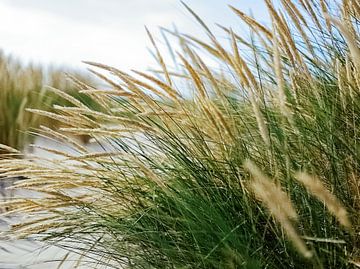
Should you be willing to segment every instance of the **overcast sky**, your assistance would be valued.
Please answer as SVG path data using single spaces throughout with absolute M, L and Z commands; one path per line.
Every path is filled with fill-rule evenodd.
M 10 53 L 26 61 L 32 61 L 46 64 L 50 63 L 80 67 L 82 60 L 96 61 L 126 69 L 134 68 L 143 69 L 152 64 L 152 59 L 146 48 L 149 44 L 144 28 L 145 24 L 156 35 L 159 26 L 171 28 L 174 23 L 180 31 L 196 35 L 201 35 L 201 29 L 192 17 L 181 4 L 180 0 L 23 0 L 0 0 L 0 48 L 7 53 Z M 265 11 L 262 0 L 184 0 L 190 6 L 211 26 L 218 22 L 223 25 L 230 26 L 240 31 L 246 31 L 240 28 L 239 21 L 226 5 L 229 4 L 248 12 L 252 12 L 255 17 L 266 20 Z

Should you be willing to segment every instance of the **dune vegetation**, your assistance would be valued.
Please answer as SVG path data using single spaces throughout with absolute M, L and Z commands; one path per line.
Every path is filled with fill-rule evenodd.
M 8 57 L 1 53 L 0 56 L 0 144 L 1 144 L 21 150 L 23 150 L 28 141 L 28 135 L 26 132 L 33 128 L 38 127 L 40 116 L 24 112 L 27 106 L 42 108 L 49 102 L 49 99 L 45 92 L 43 85 L 43 73 L 40 67 L 32 65 L 25 67 L 22 66 L 20 62 L 15 59 Z M 0 150 L 5 151 L 5 146 L 2 146 Z
M 272 23 L 266 26 L 232 6 L 233 11 L 250 30 L 250 37 L 239 35 L 230 28 L 221 26 L 228 38 L 228 43 L 220 42 L 209 27 L 188 6 L 184 5 L 204 29 L 208 37 L 205 41 L 189 35 L 168 31 L 169 35 L 176 38 L 182 51 L 174 54 L 179 67 L 175 70 L 166 62 L 153 37 L 149 34 L 161 70 L 154 72 L 125 72 L 100 63 L 87 62 L 92 72 L 109 86 L 100 89 L 76 80 L 80 93 L 87 95 L 98 106 L 92 107 L 61 91 L 61 96 L 68 101 L 68 105 L 58 105 L 51 111 L 36 108 L 28 110 L 34 115 L 47 117 L 67 125 L 57 129 L 44 127 L 38 132 L 72 145 L 76 154 L 47 149 L 60 157 L 55 160 L 32 158 L 22 160 L 4 157 L 0 162 L 0 177 L 25 176 L 15 187 L 39 192 L 36 198 L 17 197 L 6 203 L 9 215 L 17 211 L 27 216 L 27 220 L 14 225 L 9 233 L 15 237 L 43 240 L 85 256 L 88 268 L 348 268 L 360 268 L 360 153 L 358 144 L 360 135 L 360 47 L 360 4 L 354 0 L 331 1 L 321 0 L 282 0 L 279 7 L 265 0 Z M 91 152 L 68 135 L 89 135 L 108 150 L 102 152 Z M 215 67 L 206 62 L 210 57 L 220 65 Z
M 68 79 L 65 70 L 58 68 L 47 68 L 43 66 L 32 64 L 25 64 L 17 59 L 0 52 L 0 145 L 1 143 L 0 152 L 7 152 L 12 151 L 11 148 L 22 151 L 31 143 L 34 137 L 31 133 L 42 124 L 49 125 L 54 124 L 46 118 L 30 112 L 26 111 L 27 108 L 47 110 L 53 110 L 53 105 L 71 105 L 68 101 L 61 96 L 61 92 L 66 92 L 73 97 L 83 101 L 91 107 L 96 104 L 87 96 L 80 94 L 76 89 L 76 79 L 80 79 L 89 83 L 93 83 L 90 77 L 78 72 L 72 71 L 73 80 Z

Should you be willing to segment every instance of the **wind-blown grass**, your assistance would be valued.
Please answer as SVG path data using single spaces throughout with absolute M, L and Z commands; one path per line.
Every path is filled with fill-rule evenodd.
M 13 226 L 12 235 L 23 237 L 32 236 L 83 254 L 94 260 L 91 266 L 144 268 L 359 268 L 360 217 L 359 166 L 358 138 L 359 134 L 359 29 L 360 10 L 356 0 L 330 4 L 325 1 L 282 1 L 281 11 L 275 8 L 270 0 L 265 0 L 273 23 L 269 28 L 233 7 L 234 12 L 251 28 L 253 37 L 249 42 L 229 29 L 222 27 L 229 36 L 230 49 L 223 46 L 196 14 L 186 6 L 208 33 L 209 40 L 201 41 L 191 36 L 172 33 L 179 38 L 183 51 L 179 56 L 182 73 L 175 73 L 166 65 L 158 47 L 153 43 L 162 70 L 156 75 L 136 71 L 130 74 L 102 64 L 88 63 L 92 67 L 109 73 L 108 77 L 102 77 L 113 89 L 97 90 L 85 84 L 79 84 L 82 93 L 90 95 L 102 107 L 101 113 L 73 100 L 71 107 L 58 108 L 56 113 L 33 111 L 71 125 L 60 130 L 66 133 L 89 134 L 109 148 L 108 152 L 92 153 L 70 140 L 78 155 L 49 150 L 61 156 L 63 160 L 1 160 L 2 176 L 23 175 L 29 178 L 16 186 L 42 193 L 41 198 L 16 199 L 9 203 L 13 211 L 27 214 L 30 221 Z M 220 71 L 207 65 L 198 52 L 207 53 L 221 62 Z M 194 93 L 192 98 L 184 98 L 176 87 L 181 78 Z M 46 134 L 65 140 L 59 133 L 47 129 Z M 253 54 L 243 54 L 241 49 L 245 46 Z

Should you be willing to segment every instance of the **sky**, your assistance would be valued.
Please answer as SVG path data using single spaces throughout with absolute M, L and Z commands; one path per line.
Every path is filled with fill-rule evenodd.
M 11 54 L 25 61 L 46 64 L 65 65 L 71 67 L 81 67 L 84 60 L 99 62 L 123 69 L 144 69 L 154 64 L 153 60 L 147 49 L 150 45 L 144 26 L 148 27 L 155 36 L 160 36 L 158 27 L 173 28 L 175 24 L 179 31 L 198 36 L 204 36 L 203 31 L 197 22 L 182 5 L 180 0 L 53 0 L 0 0 L 0 48 L 7 54 Z M 239 32 L 244 32 L 237 18 L 228 7 L 229 4 L 252 14 L 257 18 L 266 21 L 267 16 L 262 0 L 184 0 L 211 28 L 216 29 L 215 23 L 219 23 L 225 26 L 230 26 Z M 218 36 L 221 40 L 221 32 Z

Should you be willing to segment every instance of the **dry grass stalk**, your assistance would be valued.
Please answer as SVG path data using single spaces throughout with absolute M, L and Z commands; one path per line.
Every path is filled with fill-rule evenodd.
M 360 18 L 360 3 L 356 0 L 351 0 L 351 5 L 349 5 L 353 8 L 354 12 L 354 16 L 358 18 Z
M 237 15 L 248 25 L 255 31 L 259 31 L 265 34 L 268 39 L 271 40 L 272 40 L 272 34 L 270 30 L 269 30 L 264 26 L 259 23 L 254 19 L 247 15 L 243 12 L 239 10 L 232 6 L 229 7 L 235 12 L 236 16 Z
M 288 196 L 281 188 L 281 187 L 276 184 L 267 176 L 250 160 L 246 160 L 242 166 L 253 176 L 253 181 L 255 181 L 264 186 L 264 188 L 268 190 L 269 194 L 273 200 L 275 206 L 273 210 L 279 210 L 283 212 L 288 218 L 296 220 L 299 218 L 294 207 L 291 201 Z
M 345 60 L 346 77 L 346 80 L 349 85 L 354 86 L 353 80 L 354 80 L 353 72 L 353 68 L 351 60 L 348 54 Z
M 171 86 L 152 76 L 151 76 L 139 71 L 133 71 L 137 74 L 151 81 L 163 89 L 173 100 L 178 101 L 178 98 L 181 97 L 179 93 Z
M 291 219 L 297 220 L 298 216 L 293 206 L 291 201 L 285 192 L 281 190 L 280 186 L 277 186 L 265 175 L 262 172 L 255 164 L 248 160 L 244 163 L 244 167 L 254 178 L 250 185 L 252 191 L 261 202 L 267 207 L 271 214 L 284 230 L 286 234 L 296 248 L 304 257 L 308 258 L 312 258 L 312 253 L 307 247 L 304 241 L 303 241 L 291 222 Z
M 152 97 L 147 94 L 135 84 L 132 80 L 129 75 L 121 73 L 118 73 L 119 78 L 123 80 L 125 83 L 127 88 L 130 92 L 134 92 L 148 107 L 155 111 L 159 108 L 158 104 L 156 102 Z M 140 104 L 133 98 L 131 98 L 131 102 L 132 101 L 136 104 Z
M 41 124 L 40 128 L 46 135 L 48 137 L 50 136 L 60 141 L 67 143 L 75 148 L 81 152 L 86 152 L 86 148 L 76 141 L 70 137 L 56 131 L 52 129 L 42 125 Z
M 287 0 L 281 0 L 281 1 L 287 12 L 294 24 L 296 28 L 300 34 L 308 49 L 314 58 L 316 57 L 313 47 L 306 32 L 304 31 L 303 26 L 304 25 L 307 26 L 306 21 L 304 21 L 304 19 L 302 15 L 297 8 L 291 1 Z M 302 22 L 303 25 L 301 25 Z
M 352 58 L 352 60 L 358 71 L 359 69 L 360 71 L 360 49 L 358 45 L 357 44 L 357 40 L 354 39 L 354 37 L 344 24 L 338 20 L 334 18 L 330 17 L 329 19 L 334 25 L 338 27 L 338 28 L 345 38 L 347 42 L 350 52 L 350 54 Z
M 75 105 L 78 107 L 84 108 L 88 108 L 84 104 L 77 99 L 72 96 L 64 91 L 53 87 L 47 86 L 47 89 L 52 92 L 66 100 Z
M 53 154 L 58 155 L 69 158 L 73 158 L 75 156 L 70 154 L 69 154 L 61 150 L 53 149 L 55 148 L 50 148 L 35 144 L 31 144 L 30 147 L 31 147 L 43 150 Z
M 314 5 L 308 0 L 299 0 L 299 1 L 302 6 L 307 12 L 310 17 L 313 21 L 318 29 L 318 30 L 323 31 L 323 28 L 315 11 L 313 7 Z
M 166 80 L 168 84 L 168 85 L 172 86 L 172 81 L 167 68 L 167 65 L 166 65 L 162 56 L 159 49 L 158 48 L 154 39 L 149 30 L 145 26 L 146 31 L 151 42 L 156 52 L 157 58 L 157 59 L 159 63 L 162 68 L 165 75 Z
M 302 68 L 306 68 L 306 66 L 303 59 L 299 53 L 296 43 L 292 35 L 292 31 L 290 30 L 290 26 L 288 25 L 287 20 L 284 15 L 283 12 L 279 12 L 278 15 L 278 20 L 280 21 L 276 21 L 276 23 L 278 27 L 278 32 L 282 34 L 289 45 L 292 54 L 298 63 L 298 65 L 302 67 Z
M 13 148 L 3 144 L 0 144 L 0 152 L 3 151 L 7 152 L 8 153 L 16 153 L 16 154 L 20 153 L 19 151 Z
M 210 101 L 206 101 L 199 100 L 201 107 L 201 108 L 204 112 L 206 116 L 210 121 L 219 135 L 221 137 L 222 137 L 222 133 L 219 125 L 217 120 L 216 119 L 215 115 L 212 114 L 213 110 L 211 110 L 211 106 L 209 104 Z
M 37 109 L 33 109 L 28 108 L 26 111 L 50 118 L 65 124 L 71 124 L 71 122 L 69 122 L 69 117 L 46 111 Z M 85 124 L 88 122 L 79 122 L 74 125 L 78 125 L 80 123 Z
M 204 76 L 209 80 L 214 89 L 214 91 L 217 97 L 219 97 L 222 101 L 223 103 L 227 103 L 226 102 L 224 94 L 220 88 L 219 82 L 212 73 L 208 67 L 201 58 L 196 54 L 195 53 L 196 60 L 198 64 L 200 69 L 204 72 Z
M 237 42 L 233 33 L 234 32 L 230 32 L 232 33 L 231 38 L 231 42 L 233 53 L 234 56 L 232 57 L 230 62 L 238 76 L 240 77 L 239 82 L 243 87 L 250 88 L 250 83 L 249 79 L 245 74 L 243 70 L 243 66 L 244 62 L 239 53 L 239 48 L 238 50 Z M 252 91 L 252 89 L 249 90 Z
M 251 84 L 249 84 L 249 86 L 251 85 L 255 91 L 257 91 L 260 95 L 259 90 L 259 84 L 256 79 L 253 73 L 250 68 L 246 62 L 241 56 L 238 52 L 238 51 L 237 47 L 234 47 L 234 52 L 236 57 L 235 59 L 240 69 L 243 70 L 244 73 L 246 78 Z M 232 42 L 234 46 L 234 41 L 232 41 Z M 236 45 L 236 42 L 235 43 Z M 230 62 L 231 64 L 231 61 Z
M 100 95 L 104 94 L 105 95 L 117 96 L 122 97 L 129 97 L 136 98 L 136 95 L 132 93 L 127 92 L 123 92 L 112 90 L 104 90 L 98 89 L 100 90 L 82 90 L 78 92 L 81 93 L 91 96 L 93 94 Z
M 346 241 L 345 240 L 341 240 L 328 238 L 319 238 L 315 237 L 303 236 L 302 238 L 308 241 L 319 242 L 325 243 L 340 244 L 346 244 Z
M 248 42 L 240 36 L 238 34 L 233 33 L 233 32 L 232 30 L 219 24 L 216 25 L 219 27 L 227 33 L 227 34 L 232 35 L 232 33 L 234 34 L 235 39 L 239 42 L 247 47 L 251 48 L 252 47 L 251 43 Z
M 128 133 L 132 133 L 133 129 L 123 128 L 71 128 L 63 127 L 65 128 L 60 128 L 59 131 L 67 133 L 86 135 L 86 134 L 89 135 L 94 136 L 99 135 L 113 137 L 121 137 Z
M 120 84 L 113 81 L 106 76 L 94 70 L 90 69 L 88 69 L 89 71 L 98 77 L 102 80 L 106 82 L 113 87 L 113 89 L 121 93 L 123 93 L 126 91 L 119 85 Z
M 163 179 L 151 169 L 144 165 L 139 159 L 133 158 L 131 159 L 138 165 L 140 170 L 147 178 L 151 180 L 163 189 L 165 190 L 166 188 L 166 184 Z
M 332 215 L 335 216 L 341 225 L 350 230 L 352 227 L 348 214 L 345 208 L 342 204 L 323 184 L 317 177 L 312 176 L 307 173 L 303 172 L 299 172 L 294 176 L 298 181 L 304 185 L 308 192 L 324 203 L 324 204 Z
M 344 82 L 343 71 L 344 69 L 340 61 L 337 58 L 336 65 L 336 73 L 338 82 L 338 86 L 340 91 L 340 97 L 343 108 L 344 110 L 346 107 L 346 94 L 347 90 L 352 90 L 347 87 L 345 80 Z
M 140 86 L 141 87 L 147 91 L 149 91 L 155 94 L 156 96 L 161 97 L 166 99 L 167 97 L 166 95 L 154 87 L 149 84 L 144 82 L 129 75 L 127 76 L 123 76 L 126 82 L 130 82 L 134 85 Z M 141 89 L 139 88 L 138 88 L 139 90 Z
M 230 137 L 233 140 L 235 140 L 235 136 L 234 136 L 232 131 L 228 123 L 229 121 L 224 114 L 217 106 L 217 105 L 212 102 L 210 102 L 210 107 L 213 112 L 214 110 L 214 113 L 216 117 L 222 126 L 226 131 L 226 132 Z
M 199 94 L 201 99 L 207 99 L 208 97 L 207 92 L 205 86 L 202 81 L 200 75 L 199 77 L 198 73 L 191 65 L 183 56 L 179 55 L 179 56 L 190 75 Z
M 189 40 L 198 45 L 199 45 L 212 55 L 218 58 L 221 58 L 221 56 L 217 50 L 210 45 L 202 41 L 195 37 L 188 35 L 185 34 L 184 37 Z
M 87 115 L 87 116 L 91 116 L 101 120 L 103 122 L 120 123 L 132 124 L 137 125 L 138 123 L 134 120 L 130 120 L 127 118 L 118 116 L 110 115 L 100 112 L 86 108 L 87 109 L 75 107 L 66 107 L 62 106 L 54 105 L 54 109 L 63 112 L 67 112 L 75 117 Z M 91 126 L 95 126 L 96 123 Z
M 269 132 L 264 116 L 261 111 L 259 106 L 256 100 L 250 95 L 250 100 L 252 107 L 258 126 L 260 133 L 261 136 L 265 144 L 265 145 L 269 147 L 271 143 L 270 142 L 270 137 Z
M 273 33 L 274 39 L 273 43 L 274 45 L 273 51 L 274 59 L 274 67 L 277 80 L 278 92 L 278 98 L 280 109 L 284 116 L 289 117 L 288 110 L 286 106 L 286 105 L 285 82 L 283 72 L 281 60 L 280 51 L 279 45 L 276 33 L 276 27 L 277 26 L 273 25 L 274 29 L 274 35 Z
M 76 160 L 94 160 L 98 158 L 103 158 L 105 157 L 112 158 L 116 156 L 120 156 L 124 154 L 123 153 L 118 151 L 115 151 L 111 152 L 100 152 L 88 153 L 77 156 L 73 156 L 73 157 L 69 159 Z
M 357 267 L 355 268 L 360 268 L 360 259 L 357 261 L 354 260 L 348 261 L 355 266 Z
M 306 27 L 309 28 L 307 21 L 299 9 L 296 5 L 297 4 L 294 4 L 292 0 L 281 0 L 281 1 L 285 8 L 288 12 L 289 14 L 293 14 L 297 17 L 296 21 L 300 20 L 301 24 L 302 24 Z
M 297 65 L 296 64 L 295 58 L 299 58 L 293 53 L 297 53 L 296 47 L 294 50 L 293 48 L 295 45 L 292 38 L 288 28 L 286 24 L 278 13 L 275 9 L 271 0 L 265 0 L 266 5 L 273 22 L 274 22 L 279 33 L 279 36 L 281 40 L 281 44 L 282 46 L 285 50 L 293 66 Z

